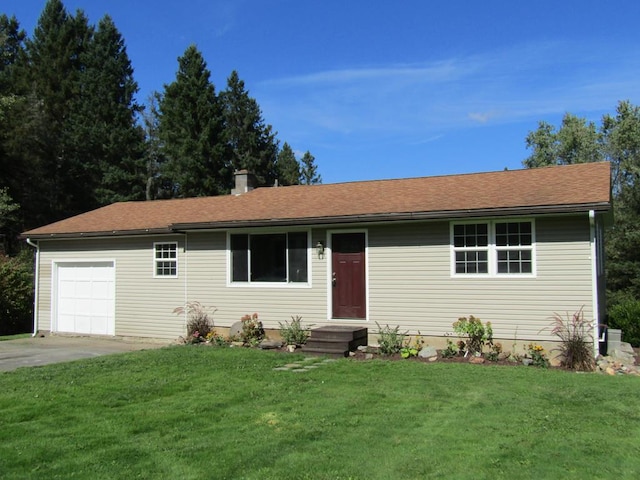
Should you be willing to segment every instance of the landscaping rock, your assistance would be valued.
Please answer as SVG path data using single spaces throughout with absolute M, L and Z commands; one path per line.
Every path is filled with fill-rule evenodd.
M 276 349 L 281 348 L 282 344 L 282 342 L 281 341 L 264 339 L 260 342 L 259 347 L 261 349 Z
M 434 347 L 429 346 L 422 348 L 418 353 L 418 357 L 423 358 L 428 358 L 437 357 L 437 351 Z
M 469 363 L 474 364 L 481 364 L 485 363 L 485 359 L 483 357 L 479 357 L 473 356 L 469 361 Z
M 243 324 L 241 321 L 237 321 L 231 325 L 229 332 L 229 338 L 240 338 L 243 330 Z

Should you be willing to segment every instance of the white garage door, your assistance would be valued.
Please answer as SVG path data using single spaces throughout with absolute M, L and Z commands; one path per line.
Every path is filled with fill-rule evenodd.
M 114 335 L 115 287 L 115 270 L 113 262 L 74 262 L 74 263 L 57 263 L 57 297 L 55 331 L 72 333 Z

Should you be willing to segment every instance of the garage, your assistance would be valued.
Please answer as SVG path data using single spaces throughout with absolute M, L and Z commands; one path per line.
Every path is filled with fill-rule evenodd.
M 67 262 L 55 264 L 55 304 L 54 332 L 100 335 L 115 335 L 115 269 L 113 261 L 100 261 L 98 262 Z

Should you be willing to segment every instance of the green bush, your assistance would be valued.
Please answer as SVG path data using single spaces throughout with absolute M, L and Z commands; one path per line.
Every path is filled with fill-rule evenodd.
M 486 344 L 491 346 L 493 341 L 491 323 L 487 321 L 485 326 L 483 325 L 481 320 L 472 315 L 468 317 L 462 317 L 453 323 L 454 330 L 458 335 L 468 337 L 465 346 L 467 354 L 473 355 L 482 353 L 483 346 Z
M 622 329 L 622 340 L 629 343 L 635 347 L 640 347 L 640 301 L 633 299 L 626 299 L 621 302 L 611 307 L 608 313 L 608 326 L 611 328 Z
M 244 343 L 250 346 L 257 346 L 265 337 L 265 332 L 262 323 L 258 318 L 258 314 L 256 312 L 251 315 L 247 314 L 241 318 L 242 326 L 241 338 Z
M 33 252 L 29 250 L 23 250 L 17 257 L 10 257 L 0 254 L 0 335 L 8 335 L 28 332 L 32 329 L 33 321 L 34 281 L 34 267 Z
M 301 322 L 302 318 L 299 316 L 292 317 L 291 323 L 287 322 L 283 324 L 279 321 L 280 329 L 280 335 L 286 345 L 295 345 L 300 346 L 305 344 L 310 335 L 309 330 L 302 327 Z
M 379 350 L 382 355 L 390 355 L 398 353 L 403 349 L 403 343 L 406 333 L 399 333 L 399 325 L 392 329 L 388 324 L 383 328 L 376 322 L 378 329 L 377 335 L 378 335 Z

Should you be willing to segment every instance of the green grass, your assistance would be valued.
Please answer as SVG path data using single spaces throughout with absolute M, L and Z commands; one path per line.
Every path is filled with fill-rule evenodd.
M 25 333 L 21 334 L 7 335 L 0 336 L 0 341 L 14 340 L 16 339 L 27 338 L 31 336 L 31 334 L 29 333 Z
M 434 363 L 340 360 L 303 373 L 272 371 L 276 367 L 303 357 L 243 349 L 220 349 L 201 347 L 173 347 L 0 373 L 0 478 L 110 478 L 383 479 L 422 478 L 488 479 L 539 478 L 636 478 L 640 467 L 640 378 L 614 377 L 529 368 Z

